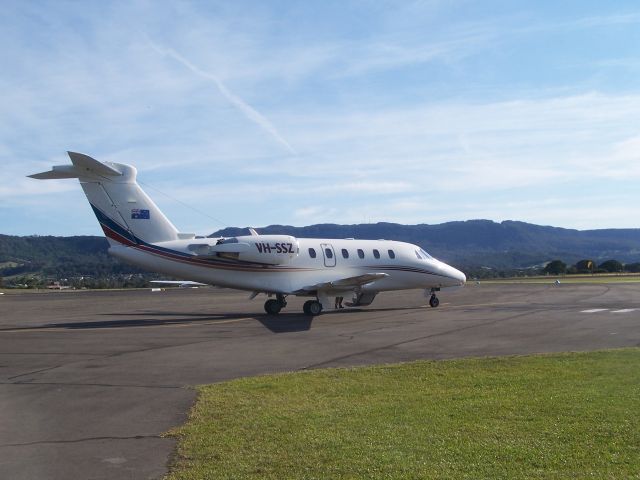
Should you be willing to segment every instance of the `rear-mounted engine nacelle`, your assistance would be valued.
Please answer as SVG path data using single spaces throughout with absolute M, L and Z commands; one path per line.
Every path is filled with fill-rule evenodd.
M 275 264 L 284 264 L 289 262 L 299 254 L 299 246 L 296 238 L 288 235 L 259 235 L 257 236 L 252 236 L 236 237 L 240 243 L 244 243 L 249 244 L 249 249 L 239 254 L 239 259 L 245 261 L 260 263 Z
M 257 235 L 252 236 L 243 236 L 219 239 L 216 245 L 207 245 L 205 249 L 196 245 L 190 246 L 190 249 L 200 255 L 214 256 L 229 260 L 233 260 L 263 264 L 277 265 L 288 263 L 299 254 L 299 245 L 296 238 L 288 235 Z

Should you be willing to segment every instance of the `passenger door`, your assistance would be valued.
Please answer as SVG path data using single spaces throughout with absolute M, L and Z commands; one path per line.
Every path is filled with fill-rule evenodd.
M 336 258 L 334 249 L 332 245 L 324 243 L 320 245 L 322 250 L 324 261 L 324 265 L 327 267 L 336 267 Z

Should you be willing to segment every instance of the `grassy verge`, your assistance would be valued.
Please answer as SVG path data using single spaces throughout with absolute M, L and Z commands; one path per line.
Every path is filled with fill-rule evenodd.
M 636 274 L 598 274 L 594 275 L 575 275 L 553 276 L 519 277 L 515 277 L 500 279 L 481 279 L 480 284 L 502 284 L 507 283 L 511 284 L 516 283 L 549 284 L 558 280 L 562 283 L 573 284 L 592 284 L 615 283 L 640 283 L 640 275 Z
M 640 478 L 640 348 L 604 352 L 428 362 L 362 368 L 321 370 L 244 379 L 200 388 L 199 397 L 187 424 L 171 433 L 179 438 L 178 452 L 168 478 L 236 478 L 316 478 Z

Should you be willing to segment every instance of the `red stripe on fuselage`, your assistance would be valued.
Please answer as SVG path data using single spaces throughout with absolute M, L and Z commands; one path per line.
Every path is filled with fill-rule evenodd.
M 103 231 L 107 237 L 117 242 L 127 246 L 135 246 L 136 244 L 129 239 L 119 234 L 103 224 L 101 224 Z

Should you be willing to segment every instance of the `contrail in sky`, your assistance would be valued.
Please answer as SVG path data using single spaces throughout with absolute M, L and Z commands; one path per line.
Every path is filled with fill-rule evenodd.
M 193 64 L 174 50 L 169 48 L 165 49 L 158 46 L 154 43 L 149 41 L 152 48 L 162 55 L 169 56 L 182 64 L 197 75 L 209 80 L 215 84 L 220 92 L 226 99 L 243 113 L 247 118 L 255 123 L 265 131 L 271 135 L 275 140 L 287 149 L 290 153 L 295 154 L 297 153 L 293 147 L 282 137 L 271 122 L 242 99 L 230 91 L 220 79 L 214 74 L 204 71 Z

